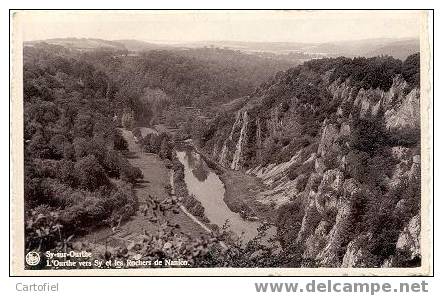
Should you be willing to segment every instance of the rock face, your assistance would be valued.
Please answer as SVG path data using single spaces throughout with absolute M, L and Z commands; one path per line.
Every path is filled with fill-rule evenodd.
M 369 243 L 372 238 L 372 233 L 367 233 L 357 236 L 354 240 L 350 241 L 346 248 L 346 252 L 343 257 L 341 266 L 342 268 L 365 267 L 375 267 L 372 261 L 373 257 L 371 253 L 364 247 Z
M 316 92 L 307 99 L 303 97 L 304 93 L 293 94 L 287 91 L 295 84 L 300 85 L 301 76 L 283 76 L 237 111 L 234 122 L 227 133 L 212 141 L 207 149 L 225 167 L 236 170 L 242 170 L 261 179 L 268 188 L 258 194 L 257 199 L 267 206 L 278 208 L 281 213 L 277 220 L 282 246 L 294 246 L 301 251 L 300 266 L 353 267 L 369 267 L 394 266 L 400 261 L 396 259 L 401 255 L 405 261 L 420 257 L 420 109 L 420 91 L 418 87 L 411 87 L 401 75 L 395 75 L 389 88 L 363 88 L 350 79 L 327 80 L 332 71 L 315 76 L 321 78 L 316 83 L 321 92 Z M 287 211 L 292 208 L 285 205 L 298 204 L 297 222 Z M 311 92 L 311 84 L 301 84 Z
M 241 162 L 241 160 L 246 138 L 246 133 L 248 125 L 248 115 L 247 111 L 246 111 L 242 113 L 241 120 L 242 123 L 240 133 L 237 144 L 236 143 L 235 151 L 233 157 L 233 159 L 231 165 L 231 169 L 237 170 L 241 168 L 242 167 Z
M 332 146 L 339 136 L 339 129 L 333 124 L 326 124 L 326 120 L 323 124 L 321 136 L 318 150 L 318 154 L 323 158 Z
M 420 256 L 420 217 L 416 214 L 410 221 L 407 226 L 403 229 L 398 238 L 396 245 L 396 249 L 407 255 L 407 259 L 411 260 L 415 258 Z
M 387 92 L 380 89 L 357 89 L 349 85 L 349 81 L 341 82 L 335 81 L 327 87 L 334 101 L 339 103 L 336 113 L 340 119 L 340 123 L 334 122 L 328 119 L 324 120 L 320 129 L 320 136 L 318 148 L 318 153 L 322 158 L 339 138 L 351 134 L 351 127 L 349 123 L 353 115 L 342 110 L 346 104 L 351 105 L 361 119 L 374 120 L 380 113 L 383 126 L 387 132 L 395 134 L 418 134 L 420 129 L 420 112 L 419 107 L 420 91 L 416 87 L 408 91 L 408 84 L 398 76 L 393 79 L 392 87 Z M 265 118 L 251 116 L 248 111 L 252 106 L 246 106 L 237 112 L 236 119 L 229 133 L 224 140 L 221 148 L 214 144 L 212 148 L 212 154 L 222 165 L 238 170 L 251 167 L 247 160 L 242 159 L 245 148 L 255 148 L 258 157 L 265 139 L 278 135 L 284 125 L 277 108 L 271 109 Z

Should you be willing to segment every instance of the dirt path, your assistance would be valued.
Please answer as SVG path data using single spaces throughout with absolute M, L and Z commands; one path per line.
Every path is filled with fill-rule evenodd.
M 143 152 L 140 147 L 136 144 L 133 136 L 131 132 L 126 130 L 122 130 L 123 135 L 128 143 L 128 160 L 134 166 L 140 168 L 145 177 L 134 187 L 135 193 L 139 200 L 141 210 L 146 203 L 149 195 L 160 201 L 170 197 L 166 191 L 165 186 L 169 184 L 170 177 L 169 170 L 165 167 L 163 162 L 157 155 Z M 132 218 L 125 222 L 113 233 L 110 228 L 104 228 L 87 235 L 82 238 L 93 243 L 104 243 L 107 238 L 110 245 L 127 245 L 136 240 L 146 231 L 150 233 L 156 233 L 158 226 L 157 221 L 151 221 L 152 215 L 145 216 L 139 210 Z M 182 232 L 195 236 L 200 236 L 208 232 L 182 210 L 177 214 L 169 213 L 166 220 L 173 224 L 179 224 Z

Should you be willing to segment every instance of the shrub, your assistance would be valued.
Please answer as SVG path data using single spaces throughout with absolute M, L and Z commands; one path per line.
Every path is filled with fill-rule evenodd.
M 169 141 L 167 137 L 163 137 L 158 154 L 162 159 L 170 159 L 171 157 L 172 149 L 170 146 Z
M 134 119 L 132 114 L 127 112 L 124 112 L 122 116 L 122 125 L 125 129 L 130 130 L 134 125 Z
M 122 158 L 119 165 L 120 175 L 121 179 L 124 181 L 134 184 L 137 182 L 137 179 L 142 179 L 143 175 L 142 171 L 138 168 L 134 167 L 131 165 L 129 163 L 126 159 Z
M 76 137 L 80 137 L 84 138 L 93 136 L 94 121 L 92 115 L 87 112 L 83 112 L 78 114 L 75 120 L 74 125 L 74 134 Z
M 298 164 L 293 164 L 289 169 L 288 176 L 290 180 L 294 180 L 296 178 L 300 175 L 308 175 L 312 172 L 314 171 L 315 163 L 314 161 L 310 161 L 300 165 Z
M 36 250 L 38 251 L 42 250 L 43 251 L 48 250 L 55 247 L 56 242 L 62 241 L 63 234 L 63 230 L 57 211 L 46 205 L 41 205 L 32 210 L 27 212 L 25 224 L 25 245 L 26 251 Z
M 106 204 L 109 209 L 112 209 L 112 213 L 111 220 L 112 217 L 121 216 L 123 220 L 125 220 L 134 215 L 137 210 L 139 205 L 138 200 L 132 188 L 129 184 L 121 183 L 117 185 L 117 190 L 113 192 L 110 196 L 106 201 Z
M 404 78 L 408 83 L 410 87 L 410 88 L 419 87 L 420 87 L 420 53 L 416 53 L 407 57 L 405 61 L 403 62 L 402 67 L 401 73 Z
M 106 154 L 102 163 L 102 165 L 108 176 L 112 178 L 119 178 L 120 176 L 120 172 L 121 162 L 128 161 L 125 159 L 123 159 L 122 155 L 118 152 L 114 150 L 107 150 Z
M 90 138 L 76 137 L 73 142 L 73 147 L 75 155 L 75 158 L 78 160 L 92 153 L 92 142 Z
M 283 248 L 287 247 L 293 242 L 295 242 L 296 238 L 301 227 L 303 218 L 305 213 L 305 209 L 303 204 L 299 200 L 295 200 L 295 201 L 282 205 L 278 210 L 276 225 L 279 231 L 278 236 Z
M 382 112 L 380 115 L 373 119 L 356 119 L 352 121 L 350 127 L 351 133 L 349 139 L 349 143 L 350 147 L 356 149 L 367 152 L 367 153 L 374 154 L 379 148 L 383 146 L 388 142 L 383 123 Z
M 125 139 L 122 135 L 120 131 L 117 130 L 114 134 L 114 149 L 121 151 L 127 151 L 128 149 L 128 145 Z

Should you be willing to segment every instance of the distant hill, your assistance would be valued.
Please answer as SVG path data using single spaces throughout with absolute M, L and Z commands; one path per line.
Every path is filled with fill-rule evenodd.
M 334 57 L 338 56 L 353 57 L 359 56 L 364 57 L 370 57 L 382 55 L 389 55 L 403 60 L 408 56 L 419 51 L 419 39 L 391 39 L 381 38 L 379 39 L 371 39 L 355 41 L 350 41 L 319 44 L 306 49 L 309 53 L 317 53 Z
M 369 57 L 370 56 L 388 55 L 404 60 L 410 55 L 420 51 L 420 47 L 419 40 L 415 39 L 411 40 L 404 40 L 390 43 L 371 51 L 366 53 L 365 56 Z
M 379 38 L 377 39 L 368 39 L 352 41 L 345 41 L 322 43 L 279 42 L 259 42 L 215 41 L 205 41 L 175 45 L 176 46 L 187 48 L 206 47 L 218 47 L 231 49 L 251 53 L 269 53 L 281 55 L 296 54 L 302 54 L 306 57 L 314 58 L 323 57 L 337 57 L 339 56 L 352 57 L 360 56 L 365 57 L 369 57 L 381 55 L 390 55 L 395 58 L 404 59 L 408 56 L 419 51 L 419 39 L 401 39 Z
M 270 57 L 282 59 L 286 61 L 295 61 L 300 62 L 315 58 L 326 57 L 336 57 L 340 56 L 351 57 L 369 57 L 383 55 L 389 55 L 403 60 L 408 56 L 419 51 L 419 39 L 393 39 L 387 38 L 369 39 L 353 41 L 345 41 L 322 43 L 278 42 L 256 42 L 234 41 L 204 41 L 176 44 L 165 44 L 149 42 L 132 39 L 124 39 L 111 41 L 102 39 L 84 38 L 55 38 L 51 39 L 25 42 L 25 45 L 31 45 L 41 42 L 45 42 L 49 44 L 58 45 L 73 49 L 84 50 L 93 50 L 99 48 L 105 48 L 117 50 L 126 50 L 134 52 L 138 52 L 163 49 L 191 49 L 208 47 L 211 48 L 222 48 L 234 50 L 246 53 L 258 55 L 262 57 Z
M 170 48 L 170 46 L 161 44 L 150 43 L 148 42 L 132 39 L 124 39 L 120 40 L 114 40 L 114 42 L 116 42 L 124 46 L 127 50 L 132 51 L 147 51 L 152 50 L 165 49 Z
M 31 45 L 43 42 L 54 45 L 58 45 L 73 49 L 82 50 L 91 50 L 101 48 L 107 48 L 119 50 L 126 50 L 126 48 L 123 44 L 118 42 L 100 39 L 86 38 L 55 38 L 51 39 L 30 41 L 25 42 L 25 45 Z
M 176 46 L 188 48 L 211 47 L 218 47 L 223 48 L 223 47 L 231 49 L 249 52 L 264 52 L 281 53 L 295 51 L 301 51 L 304 47 L 312 45 L 308 44 L 299 42 L 258 42 L 236 41 L 199 41 L 197 42 L 178 44 L 174 45 Z

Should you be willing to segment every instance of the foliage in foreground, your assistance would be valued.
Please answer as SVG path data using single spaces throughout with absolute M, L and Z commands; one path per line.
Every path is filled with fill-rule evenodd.
M 72 236 L 67 237 L 60 223 L 60 217 L 47 209 L 39 214 L 34 213 L 33 220 L 28 222 L 36 225 L 39 230 L 32 233 L 34 239 L 42 245 L 46 242 L 56 240 L 57 244 L 53 248 L 46 249 L 54 253 L 75 251 L 79 252 L 84 251 L 93 253 L 91 257 L 84 260 L 92 262 L 97 259 L 103 261 L 111 260 L 112 262 L 119 261 L 123 262 L 140 260 L 153 262 L 159 260 L 164 262 L 169 259 L 175 261 L 179 260 L 187 261 L 187 265 L 170 267 L 266 267 L 299 266 L 300 257 L 282 253 L 275 239 L 268 235 L 269 225 L 263 225 L 259 227 L 257 237 L 246 243 L 240 238 L 233 238 L 229 228 L 229 220 L 221 228 L 201 237 L 194 237 L 180 230 L 180 225 L 169 223 L 168 216 L 173 215 L 179 211 L 179 207 L 175 200 L 171 198 L 155 211 L 158 220 L 156 231 L 146 232 L 135 241 L 122 243 L 108 240 L 99 244 L 93 244 L 86 241 L 76 242 Z M 68 260 L 75 261 L 79 259 L 69 257 L 60 261 Z M 40 266 L 34 268 L 47 268 L 43 261 Z M 136 268 L 137 266 L 124 266 L 124 268 Z M 103 268 L 115 268 L 114 265 Z M 109 245 L 120 245 L 116 248 Z M 146 268 L 146 265 L 141 265 L 140 268 Z

